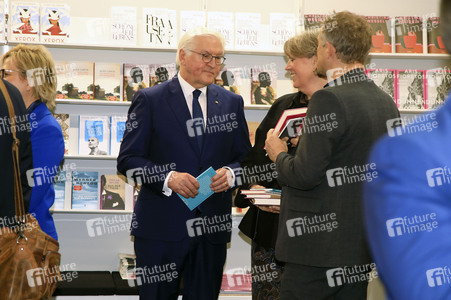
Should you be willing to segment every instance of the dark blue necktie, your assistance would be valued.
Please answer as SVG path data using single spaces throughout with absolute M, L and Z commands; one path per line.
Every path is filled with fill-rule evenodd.
M 202 145 L 204 132 L 204 122 L 202 110 L 200 105 L 198 99 L 201 93 L 201 91 L 197 89 L 193 91 L 193 100 L 192 104 L 193 114 L 193 128 L 195 129 L 195 133 L 199 147 L 200 151 L 202 149 Z

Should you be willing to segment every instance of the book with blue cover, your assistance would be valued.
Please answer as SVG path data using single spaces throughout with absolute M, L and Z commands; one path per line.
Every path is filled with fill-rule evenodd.
M 58 172 L 54 178 L 54 182 L 55 198 L 53 209 L 65 209 L 65 196 L 66 176 L 66 171 L 62 170 Z
M 98 172 L 92 171 L 74 171 L 72 181 L 72 209 L 93 210 L 99 209 L 98 200 L 99 191 L 98 188 Z
M 216 175 L 216 174 L 215 170 L 211 167 L 208 168 L 208 169 L 201 174 L 196 178 L 198 181 L 200 186 L 198 191 L 198 195 L 194 198 L 186 198 L 184 197 L 179 194 L 178 195 L 191 211 L 198 206 L 209 197 L 214 193 L 211 189 L 210 186 L 211 182 L 211 178 Z

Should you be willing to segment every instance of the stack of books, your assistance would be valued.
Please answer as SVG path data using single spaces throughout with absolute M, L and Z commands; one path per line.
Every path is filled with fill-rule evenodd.
M 120 262 L 119 271 L 121 278 L 125 280 L 132 279 L 136 279 L 136 256 L 131 254 L 119 254 Z
M 241 190 L 241 193 L 244 194 L 246 198 L 255 200 L 253 201 L 254 205 L 280 205 L 281 191 L 280 189 L 272 189 L 268 188 L 268 189 L 264 188 L 266 189 L 259 189 Z

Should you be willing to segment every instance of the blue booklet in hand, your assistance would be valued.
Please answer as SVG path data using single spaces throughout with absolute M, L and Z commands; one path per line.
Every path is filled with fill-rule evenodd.
M 201 174 L 196 178 L 198 181 L 200 186 L 198 191 L 198 195 L 194 198 L 186 198 L 182 196 L 179 194 L 177 194 L 183 201 L 188 207 L 191 211 L 199 205 L 215 192 L 213 192 L 210 187 L 211 182 L 211 178 L 216 174 L 215 170 L 211 167 L 208 168 L 208 169 Z

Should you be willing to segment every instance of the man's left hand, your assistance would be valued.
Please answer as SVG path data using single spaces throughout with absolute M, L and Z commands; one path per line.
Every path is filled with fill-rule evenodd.
M 216 175 L 212 177 L 210 187 L 212 191 L 216 193 L 223 192 L 229 189 L 230 187 L 228 180 L 227 171 L 227 170 L 223 168 L 219 168 L 221 169 L 216 170 Z
M 288 150 L 287 143 L 288 138 L 281 139 L 278 137 L 279 133 L 278 131 L 274 131 L 274 129 L 270 129 L 267 133 L 267 138 L 265 142 L 266 151 L 271 161 L 275 162 L 277 158 L 278 155 L 282 152 L 287 152 Z

